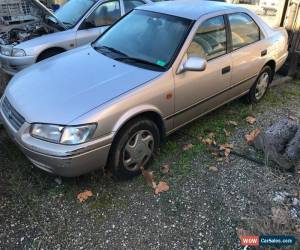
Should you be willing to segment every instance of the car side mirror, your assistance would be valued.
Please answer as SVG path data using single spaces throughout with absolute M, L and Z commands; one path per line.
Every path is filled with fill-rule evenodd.
M 201 57 L 191 56 L 181 65 L 177 73 L 179 73 L 177 74 L 183 73 L 187 71 L 203 71 L 206 69 L 207 65 L 207 61 Z

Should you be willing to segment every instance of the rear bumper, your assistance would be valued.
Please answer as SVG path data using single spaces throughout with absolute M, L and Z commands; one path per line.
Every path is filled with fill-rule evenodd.
M 17 132 L 11 125 L 10 122 L 3 113 L 1 102 L 0 103 L 0 118 L 8 134 L 26 156 L 36 167 L 53 174 L 66 177 L 72 177 L 79 176 L 97 169 L 104 168 L 107 162 L 113 136 L 113 133 L 101 138 L 79 145 L 71 146 L 51 143 L 34 138 L 30 134 L 30 124 L 25 122 Z
M 6 73 L 10 75 L 14 75 L 23 69 L 35 63 L 36 59 L 34 56 L 15 57 L 7 56 L 0 54 L 0 62 L 2 70 Z

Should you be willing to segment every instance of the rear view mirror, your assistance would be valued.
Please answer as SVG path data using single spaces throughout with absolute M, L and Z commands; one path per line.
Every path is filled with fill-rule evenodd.
M 207 65 L 207 61 L 204 59 L 200 57 L 191 56 L 182 64 L 178 71 L 178 74 L 188 71 L 203 71 L 205 70 Z

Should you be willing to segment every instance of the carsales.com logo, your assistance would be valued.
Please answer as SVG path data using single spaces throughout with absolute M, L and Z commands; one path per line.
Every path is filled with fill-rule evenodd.
M 249 247 L 266 246 L 282 247 L 287 246 L 291 246 L 295 244 L 297 242 L 296 241 L 295 237 L 291 236 L 240 236 L 240 242 L 241 246 Z

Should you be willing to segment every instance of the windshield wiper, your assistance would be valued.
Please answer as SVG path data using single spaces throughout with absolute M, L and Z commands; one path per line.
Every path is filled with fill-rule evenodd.
M 126 57 L 128 56 L 124 53 L 114 48 L 106 46 L 101 46 L 97 47 L 93 47 L 97 50 L 103 51 L 104 50 L 115 53 L 116 54 L 122 55 L 122 56 Z
M 148 61 L 143 59 L 137 58 L 127 56 L 125 57 L 118 57 L 113 59 L 120 61 L 125 61 L 129 62 L 142 64 L 151 66 L 162 69 L 164 69 L 166 68 L 162 66 L 155 63 L 151 62 Z

